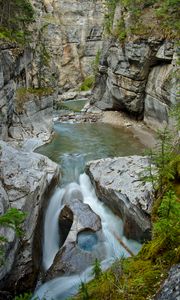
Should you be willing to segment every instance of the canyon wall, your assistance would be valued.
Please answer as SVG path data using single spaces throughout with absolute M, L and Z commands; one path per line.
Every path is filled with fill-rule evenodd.
M 125 32 L 131 21 L 129 13 L 123 9 L 120 5 L 117 5 L 114 15 L 112 27 L 115 33 L 117 31 L 116 26 L 122 22 L 124 27 L 119 29 L 118 35 L 123 39 L 110 35 L 104 39 L 99 65 L 99 70 L 96 79 L 94 90 L 94 94 L 90 103 L 103 110 L 121 110 L 126 112 L 130 115 L 134 116 L 138 119 L 144 120 L 148 125 L 154 128 L 168 122 L 168 109 L 177 102 L 176 96 L 177 92 L 177 78 L 176 74 L 177 66 L 177 54 L 178 50 L 175 42 L 164 37 L 158 27 L 158 21 L 153 18 L 153 13 L 152 8 L 148 8 L 148 11 L 145 11 L 141 21 L 141 28 L 137 29 L 139 33 L 129 35 Z M 155 26 L 148 35 L 141 33 L 144 23 L 151 23 Z
M 41 136 L 41 138 L 47 140 L 51 132 L 52 124 L 52 113 L 54 100 L 58 98 L 58 94 L 62 94 L 66 91 L 78 88 L 87 76 L 92 75 L 92 64 L 98 52 L 102 47 L 102 42 L 103 24 L 105 7 L 103 1 L 73 1 L 65 0 L 61 1 L 47 0 L 32 1 L 35 12 L 35 20 L 30 26 L 30 40 L 28 46 L 25 47 L 14 42 L 5 42 L 2 40 L 0 44 L 0 134 L 1 138 L 7 140 L 9 137 L 20 141 L 33 136 Z M 28 92 L 24 88 L 30 88 Z
M 42 33 L 45 45 L 51 56 L 51 59 L 59 71 L 58 86 L 60 94 L 71 89 L 76 88 L 83 81 L 85 77 L 92 74 L 92 64 L 98 52 L 102 47 L 102 39 L 103 27 L 105 8 L 104 1 L 96 0 L 98 1 L 88 0 L 85 1 L 81 0 L 76 0 L 72 1 L 68 0 L 45 0 L 41 1 L 33 1 L 36 11 L 39 11 L 38 27 L 42 28 Z
M 28 93 L 26 90 L 26 72 L 28 72 L 28 80 L 30 84 L 32 68 L 33 54 L 31 49 L 27 49 L 25 50 L 9 43 L 9 44 L 0 45 L 0 123 L 0 137 L 4 140 L 8 140 L 8 138 L 12 138 L 21 141 L 27 138 L 38 136 L 46 140 L 49 138 L 52 127 L 52 121 L 53 99 L 56 93 L 50 87 L 44 90 L 31 88 Z

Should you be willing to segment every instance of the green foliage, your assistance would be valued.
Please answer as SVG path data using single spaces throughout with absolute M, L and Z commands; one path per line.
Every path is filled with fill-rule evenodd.
M 84 282 L 81 282 L 79 289 L 79 290 L 82 295 L 82 300 L 88 300 L 89 298 L 87 286 Z
M 121 279 L 120 277 L 120 283 L 119 281 L 120 289 L 118 292 L 119 296 L 119 298 L 123 297 L 124 293 L 126 296 L 125 300 L 126 299 L 148 299 L 146 298 L 148 294 L 153 294 L 156 290 L 156 286 L 155 288 L 154 283 L 158 281 L 160 278 L 162 273 L 162 269 L 160 269 L 149 260 L 142 260 L 137 257 L 133 259 L 132 258 L 125 260 L 124 259 L 123 268 L 123 274 Z
M 32 296 L 32 293 L 25 293 L 18 296 L 15 296 L 14 300 L 31 300 Z
M 24 105 L 30 98 L 31 100 L 32 95 L 33 95 L 39 98 L 39 99 L 44 96 L 48 96 L 52 94 L 54 92 L 53 88 L 49 87 L 35 88 L 29 88 L 21 87 L 16 90 L 16 110 L 17 113 L 23 113 L 24 109 Z
M 38 56 L 37 64 L 38 70 L 37 78 L 38 80 L 38 88 L 40 89 L 46 84 L 44 80 L 44 74 L 45 68 L 49 66 L 50 60 L 51 57 L 49 51 L 47 50 L 46 41 L 45 43 L 46 30 L 49 24 L 47 23 L 40 28 L 40 29 L 38 33 L 38 38 L 40 42 L 37 45 L 36 49 L 36 53 Z
M 25 213 L 15 208 L 11 208 L 4 214 L 0 216 L 0 226 L 5 227 L 12 228 L 16 233 L 18 237 L 21 237 L 23 233 L 22 227 L 22 223 L 24 222 L 26 215 Z M 4 236 L 0 236 L 0 266 L 3 262 L 4 250 L 4 246 L 8 241 Z
M 112 28 L 113 22 L 116 6 L 119 1 L 120 0 L 106 0 L 106 4 L 107 6 L 108 12 L 105 16 L 105 20 L 104 23 L 106 31 L 108 34 L 112 34 Z
M 23 212 L 15 208 L 10 208 L 5 214 L 0 216 L 0 225 L 3 226 L 11 228 L 15 231 L 18 236 L 21 236 L 23 232 L 22 229 L 22 224 L 25 218 L 26 214 Z
M 159 217 L 158 221 L 154 224 L 153 229 L 153 233 L 154 237 L 159 237 L 159 236 L 165 239 L 168 246 L 167 247 L 174 247 L 178 246 L 178 243 L 180 246 L 180 204 L 177 200 L 177 197 L 174 192 L 175 191 L 169 190 L 164 196 L 162 200 L 161 204 L 158 210 L 158 217 Z
M 168 0 L 160 1 L 160 0 L 156 2 L 160 5 L 159 6 L 156 10 L 156 14 L 158 18 L 159 18 L 161 22 L 161 26 L 165 33 L 167 37 L 169 37 L 173 36 L 178 37 L 180 28 L 180 22 L 179 18 L 180 12 L 179 0 Z
M 93 264 L 92 275 L 94 275 L 96 279 L 99 279 L 100 275 L 101 277 L 102 272 L 101 265 L 100 261 L 96 258 Z
M 172 116 L 175 120 L 177 129 L 180 130 L 180 102 L 179 102 L 175 105 L 174 110 L 173 108 L 170 112 L 170 116 Z
M 118 23 L 114 32 L 114 34 L 119 40 L 119 41 L 123 42 L 125 39 L 127 35 L 127 33 L 124 21 L 122 18 Z
M 180 138 L 178 133 L 179 127 L 180 114 L 179 105 L 177 110 L 176 106 L 172 111 L 174 118 L 175 122 L 173 131 L 166 126 L 162 130 L 158 130 L 157 133 L 158 142 L 155 149 L 149 151 L 150 163 L 146 170 L 148 175 L 144 177 L 145 181 L 151 181 L 154 189 L 154 193 L 158 191 L 158 195 L 162 198 L 164 193 L 169 189 L 178 176 L 178 167 L 180 163 Z M 154 170 L 156 167 L 156 171 Z
M 92 67 L 94 74 L 95 77 L 98 72 L 98 68 L 100 61 L 101 52 L 102 51 L 98 50 L 95 57 L 94 61 L 92 63 Z
M 88 76 L 90 77 L 86 77 L 84 80 L 84 81 L 80 87 L 80 91 L 86 91 L 90 90 L 93 86 L 95 80 L 94 76 Z
M 106 0 L 106 3 L 108 12 L 105 18 L 105 24 L 106 32 L 116 37 L 121 41 L 125 41 L 124 40 L 128 34 L 134 34 L 140 36 L 146 36 L 150 35 L 154 27 L 154 24 L 143 22 L 141 18 L 144 15 L 142 14 L 147 12 L 147 8 L 150 7 L 151 11 L 149 13 L 152 15 L 156 16 L 157 19 L 160 26 L 156 28 L 156 32 L 160 30 L 162 34 L 166 37 L 171 37 L 176 38 L 179 36 L 180 26 L 180 22 L 179 18 L 180 12 L 179 0 L 151 0 L 147 1 L 143 0 Z M 113 28 L 113 23 L 115 11 L 116 7 L 119 2 L 123 6 L 125 10 L 129 12 L 131 16 L 131 24 L 122 30 L 122 25 Z M 120 23 L 124 21 L 123 11 L 122 13 Z
M 5 40 L 16 41 L 19 43 L 26 43 L 27 39 L 29 35 L 28 26 L 34 19 L 34 11 L 32 6 L 29 0 L 0 0 L 0 8 L 1 6 L 0 15 L 0 38 Z

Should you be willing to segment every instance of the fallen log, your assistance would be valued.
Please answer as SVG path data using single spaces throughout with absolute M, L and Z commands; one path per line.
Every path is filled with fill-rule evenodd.
M 116 233 L 112 230 L 111 231 L 112 233 L 119 242 L 128 253 L 132 256 L 134 256 L 134 254 L 129 248 L 120 238 L 121 237 L 118 237 Z

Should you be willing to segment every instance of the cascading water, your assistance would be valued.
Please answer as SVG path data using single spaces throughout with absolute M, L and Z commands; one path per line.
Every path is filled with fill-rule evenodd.
M 125 256 L 129 256 L 129 254 L 122 245 L 118 242 L 119 238 L 132 252 L 137 253 L 142 245 L 132 240 L 128 240 L 123 236 L 122 225 L 122 220 L 113 214 L 103 203 L 99 201 L 91 184 L 89 177 L 85 174 L 80 174 L 84 168 L 85 163 L 90 160 L 107 157 L 137 154 L 142 151 L 142 146 L 132 136 L 128 136 L 126 132 L 121 131 L 112 127 L 101 124 L 55 124 L 56 135 L 54 140 L 49 144 L 43 147 L 39 152 L 48 156 L 52 159 L 61 164 L 63 175 L 61 182 L 64 188 L 57 188 L 52 197 L 46 212 L 44 230 L 43 261 L 44 270 L 48 270 L 52 263 L 60 247 L 59 225 L 58 221 L 67 184 L 69 188 L 73 188 L 74 184 L 69 185 L 70 181 L 78 183 L 83 196 L 83 202 L 89 205 L 96 214 L 100 216 L 102 225 L 102 229 L 105 239 L 106 257 L 101 263 L 102 269 L 107 269 L 117 257 Z M 68 276 L 62 276 L 45 283 L 36 290 L 33 299 L 60 300 L 66 299 L 76 293 L 81 282 L 86 282 L 92 279 L 92 267 L 89 266 L 86 270 L 79 274 Z M 84 238 L 86 241 L 86 234 L 78 237 L 80 246 L 86 251 L 87 243 L 84 248 Z M 96 243 L 96 238 L 89 235 L 88 244 L 89 249 L 94 248 L 92 243 Z
M 89 177 L 85 174 L 81 174 L 79 178 L 79 183 L 83 196 L 83 202 L 89 204 L 93 211 L 100 216 L 102 223 L 102 229 L 105 237 L 106 249 L 106 257 L 101 266 L 105 269 L 118 257 L 126 257 L 130 255 L 120 244 L 117 238 L 122 238 L 126 244 L 127 241 L 122 233 L 122 220 L 113 214 L 103 203 L 99 201 L 91 184 Z M 57 189 L 52 197 L 46 213 L 44 230 L 45 229 L 44 235 L 45 233 L 43 252 L 43 263 L 46 270 L 50 267 L 56 254 L 59 249 L 58 219 L 61 208 L 61 201 L 65 191 L 65 188 L 61 189 Z M 36 296 L 40 299 L 52 300 L 50 299 L 59 300 L 66 299 L 66 297 L 70 296 L 77 291 L 78 287 L 82 281 L 89 281 L 92 277 L 92 268 L 89 268 L 81 274 L 70 276 L 65 276 L 51 280 L 43 285 L 36 291 L 34 300 Z M 136 254 L 140 248 L 140 244 L 134 241 L 129 241 L 129 248 Z
M 44 229 L 44 233 L 43 254 L 43 265 L 45 270 L 47 270 L 52 264 L 55 256 L 59 249 L 60 239 L 58 228 L 58 219 L 61 208 L 61 201 L 64 193 L 64 189 L 57 188 L 57 189 L 52 197 L 46 212 Z

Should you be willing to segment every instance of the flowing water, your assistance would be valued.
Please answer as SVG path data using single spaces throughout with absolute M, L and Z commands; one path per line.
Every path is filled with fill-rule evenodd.
M 142 155 L 144 148 L 138 139 L 134 138 L 132 134 L 123 129 L 114 127 L 108 124 L 96 123 L 91 124 L 87 123 L 79 124 L 57 123 L 54 125 L 55 135 L 51 143 L 43 146 L 36 151 L 47 156 L 54 161 L 60 164 L 63 175 L 61 183 L 67 184 L 74 181 L 78 181 L 79 176 L 84 170 L 85 163 L 91 160 L 109 157 L 124 156 L 137 154 Z
M 135 241 L 126 239 L 123 235 L 122 228 L 122 220 L 113 214 L 110 209 L 106 207 L 103 203 L 99 201 L 91 184 L 89 177 L 83 173 L 84 167 L 86 162 L 93 159 L 126 155 L 141 154 L 143 150 L 143 146 L 130 134 L 123 130 L 108 125 L 100 124 L 60 124 L 58 123 L 54 126 L 56 134 L 52 142 L 38 149 L 38 152 L 45 155 L 60 164 L 63 174 L 61 182 L 61 186 L 56 189 L 49 203 L 45 218 L 43 254 L 43 266 L 46 271 L 51 265 L 55 256 L 59 249 L 59 245 L 61 237 L 59 236 L 58 219 L 62 206 L 61 201 L 66 190 L 67 183 L 76 182 L 83 195 L 83 202 L 89 204 L 93 211 L 100 216 L 102 224 L 102 230 L 105 237 L 105 242 L 104 247 L 106 251 L 106 257 L 101 263 L 103 269 L 108 268 L 116 258 L 122 256 L 126 257 L 130 254 L 122 247 L 118 241 L 118 237 L 130 248 L 132 252 L 136 253 L 140 250 L 141 245 Z M 63 276 L 52 280 L 42 285 L 35 293 L 35 297 L 39 296 L 39 299 L 53 300 L 63 300 L 77 292 L 79 286 L 82 281 L 89 281 L 92 277 L 92 267 L 88 267 L 84 272 L 70 276 Z M 78 237 L 78 245 L 86 251 L 91 251 L 95 246 L 98 250 L 97 236 L 88 233 Z

